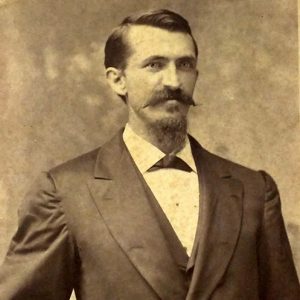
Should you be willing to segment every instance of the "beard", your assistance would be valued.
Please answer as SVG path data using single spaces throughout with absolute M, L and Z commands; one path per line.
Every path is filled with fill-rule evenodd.
M 164 118 L 152 123 L 148 123 L 148 131 L 150 135 L 154 136 L 161 149 L 164 149 L 164 153 L 178 152 L 184 147 L 186 139 L 187 131 L 188 126 L 186 117 L 177 118 L 167 117 L 169 118 Z
M 159 105 L 169 100 L 176 100 L 186 106 L 195 106 L 195 102 L 193 98 L 187 94 L 180 88 L 174 90 L 167 87 L 159 91 L 154 92 L 152 96 L 143 106 L 135 109 L 133 109 L 134 113 L 143 123 L 149 137 L 152 137 L 155 145 L 165 153 L 172 153 L 180 151 L 184 147 L 186 139 L 188 125 L 186 113 L 180 113 L 180 108 L 177 106 L 172 106 L 165 108 L 171 113 L 176 113 L 172 116 L 167 116 L 160 118 L 155 118 L 155 120 L 146 113 L 144 113 L 144 109 L 148 107 L 159 109 Z
M 187 132 L 187 120 L 186 116 L 181 116 L 179 117 L 168 117 L 158 120 L 154 122 L 148 123 L 148 128 L 150 135 L 154 136 L 159 145 L 161 149 L 165 149 L 165 152 L 173 152 L 181 150 L 184 146 L 186 138 Z M 169 99 L 175 99 L 183 104 L 191 106 L 195 105 L 194 99 L 185 93 L 180 89 L 173 90 L 169 88 L 164 88 L 163 90 L 155 92 L 151 98 L 147 105 L 154 106 L 158 104 L 162 103 Z

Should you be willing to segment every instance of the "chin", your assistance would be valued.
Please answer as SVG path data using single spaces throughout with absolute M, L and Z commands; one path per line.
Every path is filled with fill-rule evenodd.
M 153 119 L 154 122 L 162 123 L 175 122 L 181 123 L 182 122 L 186 122 L 187 116 L 186 114 L 178 110 L 167 110 L 169 111 L 162 112 L 154 118 Z
M 167 117 L 157 120 L 153 123 L 150 125 L 150 129 L 155 135 L 160 142 L 168 144 L 172 148 L 178 147 L 179 146 L 184 142 L 187 132 L 187 120 L 185 116 L 176 117 L 170 116 L 172 117 Z
M 187 127 L 187 122 L 186 117 L 179 115 L 181 116 L 175 115 L 177 116 L 169 116 L 159 119 L 155 122 L 155 127 L 162 128 L 160 129 L 165 129 L 177 131 L 181 131 Z

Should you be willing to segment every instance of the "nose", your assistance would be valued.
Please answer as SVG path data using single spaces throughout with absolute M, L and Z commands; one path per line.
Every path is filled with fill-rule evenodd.
M 163 73 L 163 82 L 164 86 L 168 87 L 172 89 L 176 89 L 180 87 L 181 85 L 180 80 L 178 76 L 177 69 L 175 64 L 170 63 L 165 69 Z

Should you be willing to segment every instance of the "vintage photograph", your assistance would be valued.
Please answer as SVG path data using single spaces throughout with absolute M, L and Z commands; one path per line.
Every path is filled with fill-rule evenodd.
M 296 0 L 204 0 L 198 1 L 76 0 L 0 0 L 0 225 L 0 300 L 7 300 L 236 300 L 300 300 L 300 243 L 300 171 L 298 5 Z

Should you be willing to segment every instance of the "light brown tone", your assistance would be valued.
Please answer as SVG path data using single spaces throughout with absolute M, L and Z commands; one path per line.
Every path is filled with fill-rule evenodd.
M 17 208 L 25 192 L 39 172 L 98 145 L 111 136 L 126 120 L 125 106 L 114 96 L 105 83 L 103 68 L 103 47 L 110 30 L 125 16 L 137 10 L 164 7 L 177 11 L 189 19 L 200 48 L 199 80 L 195 95 L 198 106 L 191 114 L 191 132 L 206 147 L 216 153 L 253 168 L 267 170 L 276 180 L 281 191 L 283 210 L 297 266 L 300 271 L 300 242 L 299 188 L 300 180 L 298 78 L 297 1 L 222 0 L 188 1 L 153 1 L 146 5 L 136 1 L 29 1 L 23 0 L 2 6 L 0 10 L 1 33 L 0 42 L 0 98 L 1 127 L 0 136 L 1 143 L 0 222 L 1 233 L 0 242 L 0 254 L 2 258 L 17 224 Z

